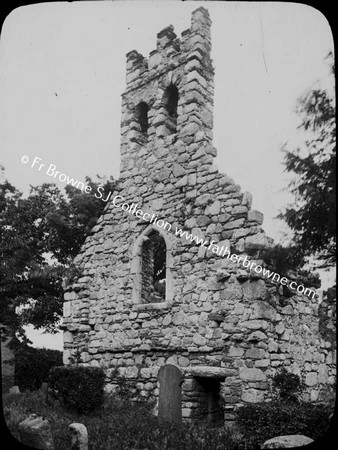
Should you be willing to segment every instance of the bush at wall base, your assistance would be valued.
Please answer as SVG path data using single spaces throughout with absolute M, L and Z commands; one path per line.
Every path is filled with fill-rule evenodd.
M 314 441 L 324 435 L 330 425 L 330 419 L 332 412 L 332 407 L 328 405 L 302 402 L 298 403 L 273 401 L 265 403 L 251 404 L 240 407 L 237 411 L 237 423 L 248 448 L 254 449 L 259 448 L 261 444 L 267 440 L 278 436 L 300 434 L 312 438 Z
M 57 350 L 31 347 L 27 345 L 21 345 L 20 348 L 15 351 L 15 380 L 14 384 L 19 386 L 21 392 L 32 390 L 36 390 L 41 388 L 42 383 L 48 381 L 49 372 L 52 367 L 62 365 L 62 352 Z
M 66 408 L 70 410 L 76 410 L 79 414 L 88 413 L 96 410 L 102 406 L 104 397 L 104 393 L 105 375 L 102 369 L 97 367 L 80 367 L 82 366 L 70 367 L 53 367 L 49 374 L 49 392 L 55 397 L 61 400 Z

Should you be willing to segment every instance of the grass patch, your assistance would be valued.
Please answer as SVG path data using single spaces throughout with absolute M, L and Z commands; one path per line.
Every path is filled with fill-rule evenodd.
M 233 450 L 241 448 L 231 432 L 222 427 L 182 425 L 159 426 L 156 417 L 152 415 L 150 411 L 151 407 L 146 403 L 140 402 L 134 403 L 113 395 L 106 395 L 103 407 L 97 412 L 86 415 L 66 411 L 58 401 L 53 399 L 46 400 L 46 394 L 40 391 L 17 394 L 5 394 L 3 400 L 5 417 L 7 425 L 13 435 L 18 439 L 18 424 L 30 414 L 35 413 L 48 419 L 51 425 L 55 446 L 59 450 L 69 450 L 70 439 L 68 429 L 69 424 L 76 422 L 82 423 L 87 427 L 89 438 L 89 450 L 159 450 Z

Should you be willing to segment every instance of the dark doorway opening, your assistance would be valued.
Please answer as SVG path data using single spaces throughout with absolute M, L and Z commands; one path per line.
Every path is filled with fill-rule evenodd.
M 224 425 L 224 412 L 221 406 L 220 401 L 220 393 L 221 383 L 225 379 L 213 378 L 209 378 L 196 377 L 196 387 L 198 398 L 198 406 L 196 410 L 195 409 L 194 420 L 201 422 Z

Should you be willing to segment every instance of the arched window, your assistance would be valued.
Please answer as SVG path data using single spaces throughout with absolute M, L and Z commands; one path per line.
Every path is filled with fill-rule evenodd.
M 156 229 L 153 225 L 149 225 L 138 237 L 135 242 L 132 253 L 131 272 L 133 275 L 133 303 L 144 308 L 147 304 L 156 303 L 160 306 L 167 307 L 172 301 L 175 292 L 174 287 L 172 270 L 174 263 L 172 254 L 175 241 L 174 237 L 164 231 L 160 228 Z
M 140 102 L 137 107 L 137 117 L 140 128 L 141 133 L 145 135 L 147 134 L 149 124 L 148 123 L 148 114 L 149 108 L 146 102 Z
M 144 303 L 153 302 L 158 302 L 165 301 L 166 285 L 166 245 L 163 237 L 155 230 L 154 230 L 144 238 L 141 255 L 142 259 L 141 268 L 141 277 L 142 281 L 141 288 L 141 297 Z
M 172 134 L 177 131 L 177 110 L 179 95 L 177 87 L 171 83 L 166 89 L 163 97 L 163 101 L 167 115 L 167 123 L 166 123 L 169 133 Z

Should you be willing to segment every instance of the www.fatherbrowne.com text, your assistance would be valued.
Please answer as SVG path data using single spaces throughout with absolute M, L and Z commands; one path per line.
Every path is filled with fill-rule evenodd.
M 282 277 L 278 274 L 269 270 L 253 261 L 250 261 L 247 256 L 240 256 L 234 253 L 231 253 L 227 246 L 219 246 L 215 241 L 201 238 L 175 226 L 174 233 L 177 236 L 196 244 L 206 248 L 213 253 L 229 259 L 233 262 L 240 264 L 246 269 L 253 270 L 257 273 L 262 273 L 264 277 L 265 277 L 284 286 L 288 286 L 297 293 L 305 295 L 314 299 L 316 293 L 313 289 L 307 288 L 303 285 L 299 285 L 294 281 L 289 280 L 287 277 Z M 118 195 L 112 198 L 112 202 L 115 207 L 120 208 L 124 211 L 155 225 L 167 231 L 172 231 L 172 227 L 170 223 L 160 218 L 155 214 L 151 214 L 140 209 L 137 204 L 133 203 L 130 204 L 124 201 L 125 200 L 122 196 Z

